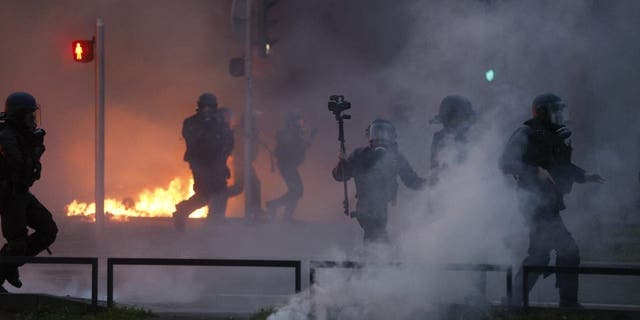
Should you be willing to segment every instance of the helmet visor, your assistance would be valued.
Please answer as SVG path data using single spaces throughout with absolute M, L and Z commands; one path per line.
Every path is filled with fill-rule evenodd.
M 396 137 L 395 130 L 390 124 L 382 122 L 375 122 L 370 125 L 368 135 L 369 140 L 376 140 L 392 142 L 395 141 Z
M 42 115 L 40 109 L 25 114 L 23 118 L 23 123 L 26 127 L 34 129 L 42 126 Z
M 567 124 L 569 120 L 569 114 L 568 109 L 565 103 L 560 101 L 550 105 L 548 110 L 549 114 L 549 121 L 554 124 L 562 126 Z

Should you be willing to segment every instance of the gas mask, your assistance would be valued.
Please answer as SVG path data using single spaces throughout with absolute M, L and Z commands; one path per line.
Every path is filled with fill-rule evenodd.
M 561 101 L 559 101 L 549 105 L 547 108 L 548 121 L 553 124 L 557 126 L 564 126 L 568 124 L 569 118 L 568 109 L 565 103 Z
M 391 123 L 387 121 L 383 120 L 374 120 L 369 126 L 366 131 L 366 134 L 369 140 L 371 145 L 376 152 L 385 152 L 389 148 L 395 145 L 396 141 L 396 134 L 395 129 Z

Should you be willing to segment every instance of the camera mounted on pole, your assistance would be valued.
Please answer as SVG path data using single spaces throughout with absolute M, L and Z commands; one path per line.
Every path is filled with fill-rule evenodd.
M 338 139 L 340 142 L 340 150 L 341 154 L 346 154 L 345 140 L 344 133 L 344 120 L 351 119 L 351 115 L 343 114 L 343 112 L 351 108 L 350 102 L 346 101 L 343 95 L 331 95 L 329 99 L 328 105 L 328 109 L 334 114 L 336 121 L 338 121 L 339 128 L 339 132 Z M 344 198 L 343 202 L 344 214 L 351 217 L 349 209 L 347 182 L 344 178 L 344 168 L 341 168 L 343 185 Z M 344 164 L 341 160 L 339 164 L 342 167 Z
M 351 119 L 350 115 L 343 114 L 341 113 L 351 108 L 351 103 L 345 100 L 343 95 L 332 95 L 329 99 L 328 105 L 328 109 L 333 113 L 337 121 L 342 122 L 340 121 Z

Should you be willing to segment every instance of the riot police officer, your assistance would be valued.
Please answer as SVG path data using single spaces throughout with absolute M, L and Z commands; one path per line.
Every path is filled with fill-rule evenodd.
M 423 188 L 426 180 L 418 176 L 404 156 L 399 152 L 396 140 L 396 130 L 391 122 L 381 119 L 376 119 L 367 127 L 366 134 L 369 140 L 369 145 L 355 150 L 346 159 L 344 154 L 340 154 L 339 161 L 336 167 L 332 170 L 333 178 L 337 181 L 344 181 L 354 177 L 356 187 L 357 197 L 356 211 L 350 215 L 356 218 L 363 229 L 365 242 L 389 241 L 386 229 L 389 203 L 395 203 L 398 186 L 397 178 L 398 176 L 407 187 L 416 190 Z
M 9 95 L 5 104 L 5 111 L 2 115 L 3 122 L 0 126 L 0 210 L 2 233 L 7 242 L 0 250 L 0 256 L 34 256 L 46 249 L 55 241 L 58 229 L 50 213 L 28 189 L 40 178 L 42 168 L 40 159 L 45 150 L 44 141 L 45 130 L 37 127 L 36 112 L 39 108 L 35 98 L 31 94 L 23 92 L 16 92 Z M 5 280 L 15 287 L 21 287 L 22 283 L 19 278 L 18 265 L 1 265 L 0 270 L 0 286 Z M 29 235 L 27 227 L 35 231 Z
M 194 195 L 176 205 L 176 210 L 173 214 L 174 222 L 177 229 L 182 229 L 189 214 L 199 208 L 208 205 L 209 209 L 208 219 L 219 218 L 224 218 L 229 195 L 227 185 L 227 180 L 231 175 L 226 163 L 233 149 L 234 143 L 232 130 L 223 113 L 218 110 L 217 97 L 211 93 L 204 93 L 198 97 L 196 114 L 184 120 L 183 124 L 182 133 L 186 143 L 186 151 L 183 159 L 188 162 L 193 175 L 194 183 Z
M 500 161 L 501 171 L 514 176 L 521 192 L 521 205 L 529 231 L 529 243 L 528 256 L 523 260 L 523 265 L 547 265 L 550 260 L 550 251 L 556 250 L 556 265 L 561 266 L 578 266 L 580 262 L 579 249 L 576 242 L 566 227 L 560 215 L 560 211 L 566 208 L 562 197 L 571 191 L 573 183 L 597 182 L 601 184 L 605 180 L 596 174 L 589 174 L 572 162 L 571 132 L 566 125 L 567 106 L 559 96 L 547 92 L 533 99 L 532 108 L 533 117 L 511 135 Z M 578 307 L 578 274 L 560 273 L 556 275 L 561 307 Z M 540 275 L 532 273 L 529 277 L 528 289 L 530 290 Z M 522 288 L 516 288 L 514 303 L 520 303 Z M 515 281 L 516 287 L 522 284 L 522 275 L 521 271 L 516 276 Z
M 304 119 L 298 110 L 289 112 L 285 121 L 285 128 L 277 132 L 276 139 L 276 147 L 274 153 L 277 163 L 277 167 L 287 186 L 287 192 L 283 195 L 275 199 L 268 201 L 266 205 L 270 216 L 275 217 L 277 208 L 284 207 L 283 219 L 291 220 L 296 207 L 303 194 L 303 183 L 298 168 L 304 160 L 306 150 L 310 146 L 314 133 L 308 134 L 304 124 Z
M 437 181 L 439 173 L 452 164 L 446 161 L 460 163 L 466 158 L 468 138 L 467 135 L 469 130 L 476 120 L 476 114 L 472 107 L 471 102 L 465 97 L 458 95 L 448 95 L 441 101 L 438 114 L 429 122 L 433 124 L 442 124 L 443 128 L 435 133 L 432 141 L 430 163 L 432 183 Z M 453 150 L 453 159 L 445 159 L 442 152 L 445 148 Z

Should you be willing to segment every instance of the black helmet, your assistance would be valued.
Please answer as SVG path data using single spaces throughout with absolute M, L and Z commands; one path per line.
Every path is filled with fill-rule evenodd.
M 4 116 L 11 118 L 16 118 L 23 115 L 37 111 L 38 107 L 35 97 L 28 93 L 24 92 L 14 92 L 8 96 L 6 100 L 5 105 Z
M 208 92 L 201 94 L 198 99 L 197 104 L 198 109 L 203 108 L 201 107 L 208 106 L 213 108 L 217 108 L 218 105 L 217 98 L 215 95 L 209 92 Z
M 475 122 L 476 114 L 472 107 L 471 102 L 466 97 L 459 95 L 448 95 L 441 101 L 439 111 L 439 113 L 429 122 L 443 124 L 445 127 L 450 126 L 456 126 L 457 124 L 465 122 L 471 124 Z
M 560 97 L 552 93 L 547 93 L 536 96 L 532 103 L 532 113 L 533 117 L 555 124 L 560 125 L 566 124 L 568 117 L 566 110 L 566 105 Z
M 395 127 L 390 121 L 383 119 L 378 118 L 372 121 L 366 130 L 366 135 L 370 142 L 377 141 L 383 144 L 395 144 L 397 136 Z

